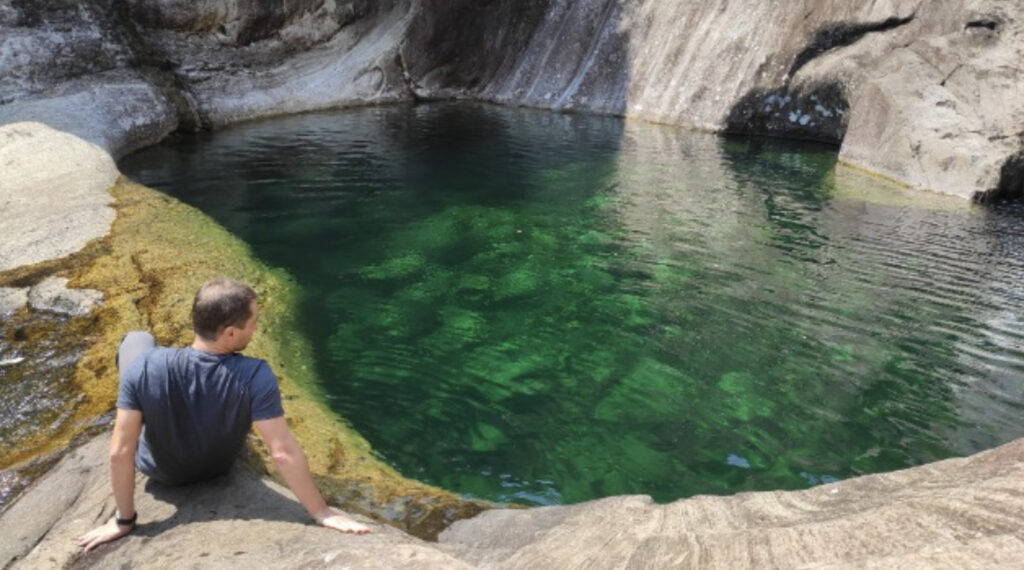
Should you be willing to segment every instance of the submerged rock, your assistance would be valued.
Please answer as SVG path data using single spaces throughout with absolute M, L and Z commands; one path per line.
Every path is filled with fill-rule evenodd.
M 101 304 L 103 296 L 100 291 L 89 289 L 71 289 L 67 288 L 68 278 L 50 277 L 32 287 L 28 294 L 28 301 L 33 309 L 51 312 L 69 316 L 83 316 L 89 314 L 93 309 Z

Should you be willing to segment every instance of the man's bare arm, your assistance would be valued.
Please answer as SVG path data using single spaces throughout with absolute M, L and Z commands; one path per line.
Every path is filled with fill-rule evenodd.
M 117 515 L 122 518 L 131 518 L 135 516 L 134 498 L 135 476 L 134 457 L 142 426 L 142 412 L 134 410 L 118 409 L 110 449 L 110 467 L 111 483 L 117 509 Z M 129 533 L 135 525 L 118 525 L 114 519 L 77 538 L 76 543 L 88 551 L 103 543 L 114 540 Z
M 321 525 L 344 532 L 360 534 L 371 532 L 369 528 L 327 505 L 313 480 L 306 457 L 289 429 L 283 416 L 254 422 L 255 427 L 267 446 L 275 465 L 289 487 L 309 514 Z

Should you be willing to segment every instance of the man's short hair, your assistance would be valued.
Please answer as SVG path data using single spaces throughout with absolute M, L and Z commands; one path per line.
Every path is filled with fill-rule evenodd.
M 227 278 L 217 278 L 207 282 L 196 293 L 192 308 L 192 320 L 194 332 L 205 340 L 214 341 L 227 326 L 243 327 L 252 315 L 250 304 L 256 297 L 255 291 L 246 284 Z

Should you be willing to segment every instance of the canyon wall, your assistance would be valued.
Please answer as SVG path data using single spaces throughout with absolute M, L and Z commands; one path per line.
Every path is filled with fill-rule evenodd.
M 1024 77 L 1019 66 L 1024 50 L 1016 2 L 891 0 L 856 3 L 822 0 L 746 2 L 632 2 L 616 0 L 555 0 L 524 3 L 529 7 L 510 17 L 502 12 L 510 2 L 426 0 L 421 10 L 431 16 L 414 20 L 403 52 L 418 97 L 457 96 L 555 109 L 601 112 L 709 130 L 821 140 L 841 144 L 841 160 L 917 188 L 982 199 L 1020 196 Z M 521 27 L 531 31 L 526 37 L 516 33 Z
M 175 129 L 196 130 L 276 114 L 412 99 L 466 98 L 560 110 L 605 113 L 719 132 L 762 134 L 836 142 L 844 162 L 918 188 L 982 200 L 1020 197 L 1024 180 L 1023 27 L 1013 0 L 878 0 L 862 3 L 822 0 L 682 3 L 615 0 L 205 0 L 193 3 L 182 0 L 5 0 L 0 3 L 0 123 L 36 119 L 98 143 L 117 155 L 154 142 Z

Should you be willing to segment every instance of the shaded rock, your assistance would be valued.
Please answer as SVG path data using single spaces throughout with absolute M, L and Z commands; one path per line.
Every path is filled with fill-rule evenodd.
M 111 177 L 108 188 L 118 174 L 111 158 L 157 142 L 176 129 L 178 124 L 173 105 L 138 73 L 130 70 L 114 70 L 71 80 L 28 98 L 0 106 L 0 124 L 35 123 L 49 127 L 51 133 L 58 132 L 82 139 L 71 144 L 61 142 L 25 141 L 26 147 L 9 150 L 13 153 L 32 149 L 40 161 L 49 159 L 55 168 L 53 175 L 66 176 L 72 172 L 72 166 L 85 167 L 90 160 L 96 164 L 87 170 L 103 169 Z M 94 153 L 77 158 L 75 163 L 67 164 L 60 159 L 87 147 L 95 144 L 95 151 L 104 152 L 104 156 Z M 67 187 L 51 180 L 49 194 L 58 195 Z
M 5 316 L 19 309 L 28 303 L 28 288 L 0 287 L 0 316 Z
M 107 234 L 114 216 L 107 190 L 118 175 L 114 162 L 102 149 L 38 123 L 16 123 L 0 127 L 0 212 L 0 234 L 4 243 L 0 250 L 0 271 L 49 259 L 62 257 L 81 249 L 88 241 Z
M 67 288 L 68 278 L 50 277 L 32 287 L 28 294 L 28 302 L 33 309 L 51 312 L 71 316 L 81 316 L 89 314 L 93 309 L 101 304 L 103 296 L 100 291 L 89 289 L 71 289 Z
M 0 9 L 0 72 L 0 104 L 47 90 L 63 82 L 85 75 L 126 67 L 130 64 L 130 53 L 123 44 L 113 21 L 92 3 L 73 0 L 48 0 L 33 2 L 20 1 L 6 2 Z
M 136 502 L 140 525 L 129 536 L 84 555 L 71 540 L 110 519 L 115 508 L 109 485 L 107 452 L 109 436 L 102 435 L 74 451 L 0 516 L 0 566 L 5 568 L 116 567 L 149 568 L 189 567 L 216 568 L 398 568 L 455 569 L 471 567 L 430 545 L 386 526 L 374 526 L 373 534 L 362 536 L 347 535 L 315 526 L 300 505 L 287 490 L 241 467 L 227 477 L 197 485 L 169 488 L 150 482 L 142 474 L 137 477 Z

